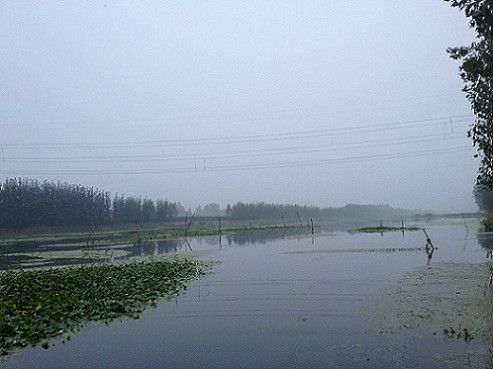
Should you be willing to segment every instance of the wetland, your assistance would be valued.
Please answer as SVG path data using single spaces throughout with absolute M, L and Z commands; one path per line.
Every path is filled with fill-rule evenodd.
M 126 250 L 113 259 L 100 257 L 98 263 L 134 263 L 140 260 L 171 260 L 175 258 L 208 262 L 215 261 L 211 273 L 187 282 L 187 290 L 166 299 L 155 298 L 154 307 L 140 309 L 138 321 L 123 314 L 111 322 L 99 319 L 87 323 L 68 341 L 62 337 L 49 340 L 48 350 L 41 345 L 25 348 L 5 357 L 0 367 L 87 368 L 100 367 L 145 368 L 176 367 L 394 367 L 486 367 L 491 360 L 491 296 L 488 284 L 490 273 L 486 264 L 493 248 L 493 236 L 481 231 L 478 220 L 447 219 L 414 224 L 426 229 L 436 248 L 431 259 L 426 252 L 426 239 L 423 232 L 356 233 L 339 229 L 319 227 L 314 234 L 302 229 L 276 229 L 120 245 L 111 245 L 111 250 Z M 53 265 L 79 267 L 79 254 L 51 257 L 49 253 L 63 252 L 64 245 L 57 244 L 37 253 L 40 259 L 53 261 Z M 24 252 L 21 247 L 13 253 L 18 257 Z M 347 225 L 348 231 L 358 226 Z M 67 261 L 74 255 L 75 263 Z

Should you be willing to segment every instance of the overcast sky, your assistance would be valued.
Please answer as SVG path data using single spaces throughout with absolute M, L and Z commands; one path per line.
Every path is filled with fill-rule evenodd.
M 261 201 L 343 207 L 346 203 L 389 204 L 393 206 L 448 211 L 475 210 L 471 192 L 479 165 L 466 132 L 473 119 L 458 76 L 458 63 L 446 56 L 446 47 L 470 44 L 474 36 L 464 15 L 441 0 L 389 1 L 340 0 L 332 1 L 123 2 L 36 1 L 0 2 L 0 156 L 0 178 L 20 176 L 80 183 L 123 194 L 172 199 L 190 207 L 211 202 Z

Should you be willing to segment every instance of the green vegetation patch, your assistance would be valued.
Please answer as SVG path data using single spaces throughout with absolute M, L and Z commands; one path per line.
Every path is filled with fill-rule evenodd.
M 76 330 L 89 321 L 107 321 L 124 316 L 137 318 L 146 307 L 155 305 L 159 298 L 174 296 L 186 287 L 187 282 L 206 273 L 208 269 L 204 263 L 187 259 L 175 259 L 119 264 L 99 264 L 84 266 L 36 270 L 8 270 L 0 273 L 0 352 L 3 356 L 15 349 L 45 341 L 43 347 L 48 344 L 45 340 L 63 333 Z
M 353 232 L 368 233 L 381 233 L 389 232 L 410 231 L 419 231 L 423 230 L 423 228 L 415 227 L 382 227 L 378 226 L 380 227 L 371 227 L 359 228 L 352 230 Z
M 374 313 L 374 319 L 370 320 L 372 330 L 382 334 L 398 333 L 402 329 L 415 329 L 435 335 L 444 335 L 450 338 L 468 340 L 478 336 L 489 340 L 493 326 L 493 300 L 491 288 L 488 284 L 490 273 L 486 264 L 474 264 L 443 262 L 427 268 L 423 268 L 408 275 L 399 281 L 398 285 L 385 291 L 374 304 L 365 309 L 369 312 Z
M 305 250 L 301 250 L 295 251 L 285 252 L 285 254 L 311 254 L 332 253 L 368 253 L 375 252 L 380 253 L 403 252 L 409 252 L 424 251 L 424 248 L 418 247 L 413 247 L 411 248 L 358 248 L 336 249 L 325 249 Z
M 481 224 L 483 225 L 485 231 L 488 232 L 493 232 L 493 215 L 491 215 L 481 220 Z
M 75 244 L 101 247 L 113 245 L 129 244 L 152 240 L 160 240 L 208 236 L 238 232 L 250 232 L 279 229 L 295 229 L 300 225 L 286 224 L 269 224 L 265 225 L 236 225 L 224 226 L 220 231 L 216 224 L 208 226 L 197 225 L 189 229 L 185 227 L 161 228 L 163 227 L 137 228 L 123 228 L 119 230 L 91 232 L 74 232 L 43 234 L 7 235 L 1 240 L 3 245 L 14 246 L 19 242 L 40 242 L 53 247 L 57 244 L 64 246 L 68 244 Z
M 22 256 L 33 258 L 55 259 L 78 258 L 86 258 L 99 260 L 100 259 L 123 257 L 127 256 L 129 252 L 125 250 L 115 249 L 114 250 L 102 249 L 84 250 L 83 249 L 79 250 L 49 251 L 36 252 L 20 253 L 10 254 L 15 257 Z

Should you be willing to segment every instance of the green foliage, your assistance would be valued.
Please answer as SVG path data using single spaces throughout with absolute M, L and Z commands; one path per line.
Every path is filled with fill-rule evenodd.
M 380 227 L 368 227 L 355 229 L 354 232 L 367 233 L 382 233 L 387 232 L 408 231 L 418 231 L 422 230 L 422 228 L 416 227 L 403 227 L 405 228 L 399 227 L 387 227 L 384 226 Z
M 100 226 L 108 224 L 135 224 L 155 222 L 165 222 L 177 216 L 177 204 L 159 200 L 155 203 L 151 200 L 132 197 L 116 196 L 111 200 L 109 193 L 89 187 L 64 183 L 42 182 L 20 178 L 18 179 L 7 179 L 0 187 L 0 228 L 7 229 L 53 226 Z
M 481 222 L 483 226 L 485 231 L 488 232 L 493 232 L 493 216 L 488 216 L 488 217 L 482 220 Z
M 449 48 L 448 52 L 453 59 L 461 59 L 460 75 L 465 83 L 463 90 L 466 94 L 476 118 L 475 122 L 468 133 L 477 149 L 481 162 L 476 183 L 486 186 L 493 191 L 493 0 L 444 0 L 450 2 L 452 6 L 464 11 L 469 20 L 471 28 L 475 30 L 477 38 L 475 42 L 468 46 Z
M 476 184 L 473 190 L 473 196 L 476 203 L 478 207 L 481 211 L 484 211 L 489 213 L 493 212 L 493 191 L 484 185 Z
M 137 317 L 148 306 L 156 303 L 159 298 L 174 295 L 186 287 L 188 281 L 205 273 L 203 266 L 196 261 L 176 259 L 172 261 L 155 261 L 123 264 L 119 265 L 107 264 L 31 271 L 17 270 L 2 271 L 0 275 L 0 354 L 6 354 L 15 348 L 36 344 L 51 337 L 70 331 L 76 330 L 89 321 L 102 320 L 107 321 L 123 316 Z
M 111 202 L 108 193 L 96 189 L 62 183 L 42 182 L 18 178 L 20 179 L 7 179 L 0 187 L 0 228 L 9 228 L 43 226 L 60 226 L 76 224 L 86 226 L 108 222 L 110 217 L 110 206 Z
M 384 218 L 388 217 L 410 215 L 410 212 L 402 209 L 396 209 L 386 205 L 359 205 L 349 204 L 341 208 L 321 208 L 313 206 L 285 205 L 265 203 L 264 202 L 256 203 L 245 203 L 239 202 L 231 206 L 228 204 L 226 208 L 226 215 L 234 219 L 282 219 L 297 222 L 301 219 L 307 222 L 308 218 L 341 218 L 352 219 L 375 218 Z

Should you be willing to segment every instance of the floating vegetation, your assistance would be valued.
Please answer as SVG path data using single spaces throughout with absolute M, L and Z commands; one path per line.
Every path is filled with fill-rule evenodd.
M 160 298 L 174 296 L 184 289 L 189 281 L 206 273 L 207 267 L 201 262 L 177 258 L 173 260 L 163 260 L 117 264 L 94 264 L 86 266 L 32 270 L 11 270 L 0 272 L 0 352 L 3 356 L 15 349 L 43 342 L 43 347 L 47 347 L 47 339 L 78 329 L 90 321 L 107 321 L 124 316 L 137 318 L 146 307 L 155 305 Z
M 488 340 L 493 326 L 493 300 L 491 289 L 488 285 L 489 272 L 486 264 L 473 264 L 442 262 L 431 267 L 422 269 L 410 274 L 400 281 L 397 286 L 385 291 L 375 304 L 365 309 L 374 314 L 374 318 L 371 322 L 371 330 L 381 334 L 389 334 L 396 333 L 402 329 L 414 329 L 434 335 L 441 335 L 451 338 L 468 341 L 476 337 L 482 337 Z
M 472 339 L 472 337 L 467 328 L 463 328 L 462 331 L 458 331 L 457 333 L 453 327 L 449 328 L 450 329 L 444 328 L 443 330 L 443 334 L 448 337 L 451 338 L 459 338 L 457 339 L 463 338 L 466 342 Z
M 2 241 L 2 245 L 14 246 L 21 243 L 31 242 L 42 245 L 70 244 L 91 245 L 100 247 L 114 245 L 138 243 L 145 241 L 151 241 L 193 237 L 209 236 L 237 232 L 251 232 L 278 229 L 298 229 L 299 225 L 287 224 L 243 225 L 234 225 L 225 226 L 220 229 L 216 226 L 208 225 L 210 226 L 197 225 L 190 228 L 176 226 L 167 228 L 159 227 L 141 227 L 130 226 L 115 230 L 107 230 L 79 232 L 45 233 L 11 234 L 4 237 Z
M 304 250 L 285 252 L 285 254 L 310 254 L 331 253 L 371 253 L 375 252 L 380 253 L 405 252 L 411 252 L 422 251 L 425 249 L 421 247 L 407 247 L 405 248 L 355 248 L 333 249 L 324 249 Z
M 116 249 L 111 250 L 109 249 L 80 249 L 78 250 L 50 251 L 35 252 L 25 253 L 15 253 L 11 254 L 13 257 L 24 256 L 31 258 L 58 259 L 64 259 L 68 258 L 73 259 L 78 259 L 85 258 L 93 260 L 105 259 L 112 258 L 120 258 L 128 255 L 130 253 L 126 250 Z
M 391 232 L 412 231 L 419 231 L 423 230 L 423 228 L 415 227 L 393 227 L 380 226 L 376 227 L 369 227 L 359 228 L 352 230 L 352 232 L 367 233 L 381 233 Z

